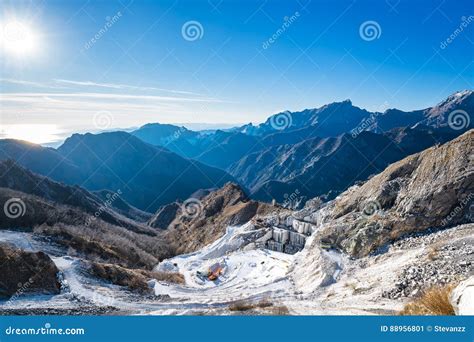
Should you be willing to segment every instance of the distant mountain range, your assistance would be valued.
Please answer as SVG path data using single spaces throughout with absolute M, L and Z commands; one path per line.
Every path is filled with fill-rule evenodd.
M 335 137 L 307 139 L 300 143 L 274 146 L 247 155 L 229 167 L 230 173 L 249 188 L 251 193 L 256 200 L 270 201 L 274 198 L 281 203 L 286 201 L 289 196 L 296 193 L 302 203 L 307 199 L 317 196 L 326 195 L 326 199 L 331 199 L 357 181 L 365 180 L 371 175 L 379 173 L 389 164 L 406 156 L 420 151 L 436 144 L 444 143 L 456 137 L 458 133 L 452 130 L 440 129 L 434 129 L 423 126 L 413 128 L 398 128 L 382 134 L 365 131 L 354 137 L 347 133 Z
M 74 134 L 56 149 L 44 147 L 12 139 L 0 140 L 0 160 L 11 159 L 26 169 L 70 185 L 80 185 L 100 198 L 120 190 L 125 203 L 117 204 L 117 211 L 145 222 L 161 206 L 186 199 L 198 190 L 220 187 L 228 182 L 238 182 L 249 194 L 251 198 L 269 202 L 273 200 L 288 204 L 288 198 L 296 193 L 298 205 L 303 205 L 306 200 L 320 195 L 329 200 L 358 181 L 362 181 L 384 169 L 389 164 L 434 145 L 446 142 L 474 127 L 474 120 L 470 120 L 470 113 L 474 113 L 474 93 L 470 90 L 455 93 L 434 107 L 407 112 L 391 108 L 382 113 L 369 111 L 356 107 L 348 100 L 298 112 L 283 112 L 271 116 L 262 124 L 255 126 L 250 124 L 226 130 L 193 131 L 183 127 L 154 123 L 145 125 L 129 133 L 120 131 L 97 134 Z
M 178 199 L 184 200 L 195 191 L 204 188 L 219 187 L 234 179 L 224 171 L 205 165 L 199 162 L 186 159 L 164 148 L 152 146 L 125 132 L 112 132 L 94 135 L 90 134 L 81 135 L 75 134 L 69 138 L 56 150 L 14 140 L 0 140 L 0 159 L 13 159 L 19 164 L 35 172 L 68 184 L 77 184 L 89 190 L 96 191 L 100 190 L 121 191 L 124 199 L 132 205 L 144 211 L 154 212 L 161 205 L 172 202 Z
M 474 91 L 466 90 L 454 94 L 433 107 L 407 112 L 395 109 L 388 109 L 382 113 L 368 111 L 354 106 L 350 100 L 329 104 L 322 107 L 295 112 L 283 112 L 271 116 L 263 123 L 257 126 L 250 124 L 225 131 L 220 130 L 203 133 L 191 131 L 183 127 L 157 124 L 148 124 L 131 133 L 151 144 L 165 147 L 184 157 L 193 159 L 227 171 L 249 190 L 251 197 L 266 201 L 276 200 L 280 202 L 296 191 L 305 199 L 325 194 L 332 197 L 357 181 L 379 172 L 389 164 L 406 156 L 420 151 L 435 144 L 443 143 L 452 139 L 474 126 L 474 120 L 470 120 L 470 113 L 474 112 Z

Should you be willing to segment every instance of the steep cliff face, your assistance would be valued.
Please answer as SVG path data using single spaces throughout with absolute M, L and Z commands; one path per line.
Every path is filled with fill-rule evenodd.
M 340 196 L 332 203 L 330 212 L 320 233 L 320 242 L 343 251 L 354 257 L 361 257 L 367 255 L 383 245 L 408 233 L 419 232 L 431 228 L 442 228 L 471 222 L 470 204 L 474 197 L 474 162 L 473 158 L 474 144 L 474 131 L 470 130 L 458 138 L 441 146 L 433 147 L 422 152 L 408 157 L 391 165 L 381 173 L 360 186 L 354 186 Z
M 60 291 L 60 284 L 56 276 L 59 270 L 48 255 L 42 252 L 27 252 L 4 244 L 0 244 L 0 298 L 5 297 L 10 297 L 16 294 L 20 295 L 27 293 L 58 294 Z
M 200 199 L 191 199 L 182 203 L 177 209 L 175 204 L 166 207 L 161 209 L 150 224 L 156 226 L 160 220 L 162 224 L 170 220 L 168 214 L 175 213 L 175 218 L 167 225 L 166 237 L 170 242 L 176 246 L 177 254 L 191 252 L 203 247 L 213 242 L 225 234 L 226 227 L 241 225 L 252 219 L 255 215 L 280 209 L 270 205 L 250 200 L 238 185 L 231 183 L 227 183 L 224 187 L 212 192 Z

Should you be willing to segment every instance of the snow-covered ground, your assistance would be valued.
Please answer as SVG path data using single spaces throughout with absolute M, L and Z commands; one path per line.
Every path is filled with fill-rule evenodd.
M 296 256 L 262 249 L 240 250 L 244 243 L 243 234 L 253 227 L 250 223 L 239 227 L 229 227 L 225 235 L 210 245 L 197 252 L 178 256 L 164 261 L 156 267 L 156 271 L 169 271 L 178 272 L 184 275 L 186 284 L 181 286 L 154 282 L 153 286 L 157 295 L 169 295 L 171 299 L 182 298 L 203 303 L 227 302 L 244 298 L 261 298 L 287 292 L 292 286 L 287 275 Z M 223 272 L 216 281 L 209 281 L 205 275 L 210 267 L 217 264 L 221 265 Z
M 53 296 L 22 296 L 10 302 L 0 302 L 0 306 L 8 304 L 8 308 L 79 308 L 83 306 L 114 307 L 124 314 L 230 314 L 229 305 L 238 300 L 253 302 L 264 300 L 286 306 L 291 314 L 305 315 L 324 314 L 392 314 L 401 309 L 406 299 L 396 300 L 382 297 L 382 292 L 393 288 L 397 282 L 403 268 L 425 259 L 434 244 L 445 241 L 448 235 L 453 242 L 453 236 L 461 242 L 474 238 L 474 229 L 456 228 L 441 234 L 424 237 L 398 246 L 390 246 L 381 254 L 353 260 L 335 251 L 327 251 L 320 248 L 313 236 L 309 238 L 303 250 L 293 255 L 256 248 L 251 238 L 258 228 L 249 223 L 239 227 L 229 227 L 225 235 L 210 245 L 196 252 L 165 260 L 156 266 L 155 271 L 178 272 L 184 275 L 185 285 L 169 284 L 152 280 L 149 284 L 157 297 L 140 297 L 122 288 L 90 277 L 82 270 L 83 264 L 79 258 L 67 256 L 67 252 L 44 238 L 39 238 L 29 233 L 0 231 L 0 240 L 30 251 L 41 250 L 49 254 L 61 272 L 63 287 L 61 294 Z M 222 268 L 221 274 L 213 282 L 206 277 L 208 270 L 217 264 Z

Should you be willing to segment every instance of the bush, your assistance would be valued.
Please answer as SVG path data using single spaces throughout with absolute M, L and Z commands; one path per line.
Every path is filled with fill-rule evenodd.
M 448 285 L 441 287 L 434 287 L 424 292 L 421 297 L 405 305 L 404 309 L 399 313 L 402 315 L 455 315 L 454 309 L 450 301 L 450 295 L 454 286 L 452 285 Z
M 90 264 L 89 271 L 92 275 L 110 282 L 115 285 L 124 286 L 133 291 L 144 293 L 151 293 L 152 291 L 148 285 L 148 280 L 154 279 L 171 283 L 175 283 L 184 284 L 184 276 L 178 273 L 151 272 L 137 269 L 128 269 L 117 265 L 98 263 L 94 262 Z
M 289 311 L 287 307 L 283 305 L 275 305 L 267 299 L 263 299 L 258 302 L 253 302 L 246 300 L 239 300 L 234 302 L 229 305 L 229 310 L 236 312 L 242 312 L 252 310 L 256 310 L 260 309 L 264 314 L 277 315 L 288 315 Z

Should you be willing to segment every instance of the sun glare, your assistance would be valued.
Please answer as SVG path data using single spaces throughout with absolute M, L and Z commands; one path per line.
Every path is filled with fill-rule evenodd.
M 25 140 L 33 143 L 40 144 L 50 143 L 59 140 L 58 134 L 60 133 L 56 125 L 46 124 L 13 124 L 9 125 L 1 125 L 4 126 L 0 132 L 0 138 L 5 139 L 12 139 Z
M 0 47 L 4 52 L 10 55 L 18 57 L 27 57 L 32 55 L 37 50 L 38 44 L 38 36 L 28 24 L 17 20 L 12 20 L 1 24 Z

